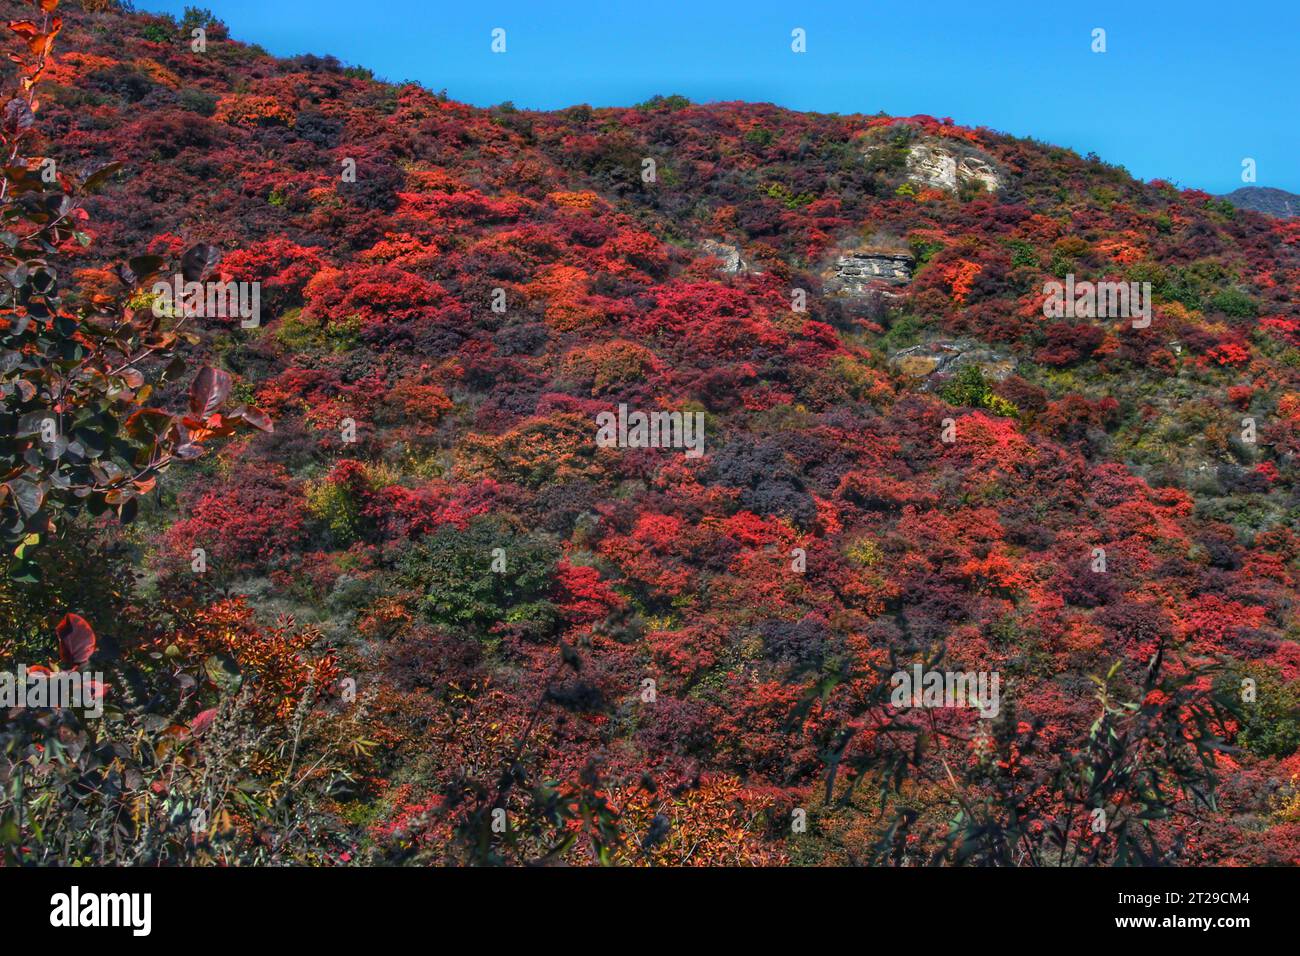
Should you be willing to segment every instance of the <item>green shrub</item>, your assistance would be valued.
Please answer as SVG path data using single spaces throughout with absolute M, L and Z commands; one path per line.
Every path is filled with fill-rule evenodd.
M 637 104 L 635 108 L 643 112 L 661 109 L 672 111 L 680 110 L 691 105 L 691 101 L 686 97 L 679 94 L 672 94 L 668 96 L 656 95 L 641 103 Z
M 334 481 L 324 479 L 307 485 L 306 491 L 306 506 L 308 511 L 316 520 L 333 543 L 339 547 L 346 547 L 358 538 L 360 518 L 357 505 L 345 487 Z
M 161 22 L 155 22 L 147 25 L 143 30 L 141 36 L 148 41 L 158 43 L 170 43 L 174 37 L 174 31 Z
M 217 101 L 216 97 L 201 90 L 192 88 L 187 88 L 179 91 L 178 97 L 181 108 L 205 117 L 211 117 L 215 111 Z
M 557 612 L 548 599 L 559 551 L 547 540 L 535 534 L 521 534 L 499 519 L 486 517 L 477 519 L 464 531 L 445 524 L 398 560 L 397 573 L 403 587 L 422 589 L 425 595 L 420 608 L 433 623 L 485 632 L 497 623 L 527 624 L 529 630 L 542 635 L 549 633 Z M 505 571 L 493 570 L 494 559 L 503 559 Z
M 1039 256 L 1033 245 L 1026 241 L 1017 239 L 1009 241 L 1007 245 L 1011 250 L 1011 263 L 1014 268 L 1027 267 L 1038 267 L 1040 263 Z
M 1011 402 L 994 393 L 985 378 L 982 369 L 976 365 L 965 365 L 940 389 L 940 396 L 951 405 L 985 409 L 1003 417 L 1016 417 L 1020 410 Z
M 1249 665 L 1244 669 L 1225 676 L 1221 683 L 1223 690 L 1235 696 L 1241 695 L 1243 681 L 1248 678 L 1254 681 L 1255 701 L 1241 703 L 1239 710 L 1240 729 L 1238 743 L 1252 753 L 1260 757 L 1287 757 L 1300 748 L 1300 685 L 1295 682 L 1284 682 L 1276 672 L 1257 665 Z
M 1217 311 L 1234 318 L 1249 318 L 1258 315 L 1259 307 L 1255 300 L 1243 292 L 1235 288 L 1228 288 L 1220 291 L 1214 295 L 1210 301 L 1211 307 Z

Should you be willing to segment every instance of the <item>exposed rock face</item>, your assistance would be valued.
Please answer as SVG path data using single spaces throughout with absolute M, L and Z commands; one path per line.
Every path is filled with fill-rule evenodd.
M 854 251 L 838 257 L 833 270 L 834 277 L 840 282 L 842 290 L 851 295 L 861 295 L 865 293 L 869 284 L 878 281 L 890 285 L 901 285 L 910 282 L 914 260 L 911 255 L 900 253 L 881 253 L 862 251 Z
M 901 350 L 890 357 L 889 361 L 904 375 L 916 378 L 930 378 L 937 375 L 950 375 L 965 366 L 978 365 L 988 380 L 1000 381 L 1015 371 L 1018 362 L 1013 356 L 997 351 L 984 344 L 968 340 L 950 340 L 929 342 Z
M 958 143 L 931 136 L 926 136 L 914 140 L 907 145 L 904 166 L 907 181 L 930 188 L 956 193 L 965 184 L 977 185 L 987 192 L 996 192 L 1005 185 L 1002 176 L 992 158 L 966 143 Z M 895 149 L 890 144 L 877 142 L 866 147 L 863 154 L 868 159 L 883 149 Z
M 917 143 L 911 147 L 907 160 L 908 177 L 911 181 L 955 193 L 962 182 L 976 182 L 989 192 L 994 192 L 1001 188 L 1002 183 L 996 170 L 990 162 L 978 156 L 972 155 L 959 156 L 941 146 L 925 143 Z
M 720 272 L 731 274 L 741 274 L 760 271 L 753 268 L 751 264 L 742 257 L 739 249 L 734 246 L 710 239 L 706 239 L 701 242 L 701 249 L 708 255 L 721 260 L 723 264 Z
M 956 192 L 957 185 L 957 160 L 949 153 L 940 149 L 917 145 L 909 151 L 907 158 L 908 179 L 932 187 Z
M 982 184 L 987 192 L 997 192 L 1003 185 L 1002 180 L 992 164 L 978 157 L 972 156 L 967 156 L 959 160 L 957 173 L 959 181 L 964 180 L 969 180 Z

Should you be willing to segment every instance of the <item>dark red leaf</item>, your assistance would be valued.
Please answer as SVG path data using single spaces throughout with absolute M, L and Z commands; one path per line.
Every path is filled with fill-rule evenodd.
M 195 281 L 203 281 L 212 271 L 221 260 L 222 253 L 217 247 L 207 244 L 199 244 L 189 249 L 182 258 L 182 274 L 186 282 Z
M 251 426 L 261 431 L 268 433 L 274 433 L 274 426 L 269 414 L 258 408 L 249 406 L 242 409 L 240 413 L 230 416 L 241 418 Z
M 223 371 L 204 366 L 198 373 L 189 390 L 190 410 L 198 418 L 205 419 L 216 411 L 225 400 L 229 393 L 233 384 L 231 376 Z
M 85 619 L 75 613 L 67 613 L 57 626 L 56 631 L 60 644 L 60 660 L 66 666 L 79 666 L 87 662 L 96 649 L 96 637 L 91 627 Z

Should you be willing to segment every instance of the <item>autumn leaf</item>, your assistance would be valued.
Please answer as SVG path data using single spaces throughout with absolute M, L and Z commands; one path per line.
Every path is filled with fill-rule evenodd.
M 220 261 L 223 253 L 217 247 L 207 244 L 199 244 L 189 249 L 182 258 L 181 268 L 183 276 L 186 282 L 203 281 L 212 271 Z
M 56 631 L 59 641 L 61 662 L 66 666 L 79 666 L 87 662 L 96 650 L 96 637 L 88 622 L 80 616 L 69 611 L 57 625 Z
M 197 374 L 191 386 L 189 393 L 190 410 L 198 418 L 205 419 L 216 411 L 225 400 L 231 389 L 233 382 L 231 376 L 223 371 L 204 366 Z
M 189 731 L 192 736 L 200 736 L 214 721 L 219 711 L 215 708 L 210 708 L 199 713 L 189 725 Z

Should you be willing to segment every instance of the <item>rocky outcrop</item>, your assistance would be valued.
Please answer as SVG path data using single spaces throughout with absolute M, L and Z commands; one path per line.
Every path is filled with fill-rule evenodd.
M 831 273 L 842 291 L 850 295 L 863 295 L 872 283 L 879 282 L 891 286 L 903 285 L 911 281 L 914 258 L 909 254 L 866 251 L 853 251 L 840 256 L 836 260 Z
M 979 365 L 987 379 L 999 381 L 1016 371 L 1017 361 L 1013 355 L 998 351 L 987 345 L 969 340 L 943 340 L 925 343 L 901 350 L 890 357 L 889 363 L 907 377 L 929 379 L 935 376 L 944 376 L 954 373 L 964 366 Z
M 752 264 L 743 258 L 740 251 L 737 247 L 710 239 L 704 239 L 700 244 L 702 251 L 709 256 L 719 259 L 722 263 L 721 272 L 729 274 L 742 274 L 760 271 L 753 268 Z
M 907 158 L 907 174 L 909 180 L 931 187 L 955 193 L 962 183 L 977 183 L 989 192 L 994 192 L 1001 188 L 1002 182 L 992 162 L 974 154 L 959 155 L 942 146 L 923 142 L 912 145 Z
M 956 194 L 963 186 L 977 186 L 988 192 L 997 192 L 1004 187 L 1003 176 L 992 158 L 970 145 L 930 136 L 915 139 L 902 148 L 891 143 L 877 142 L 866 147 L 863 154 L 866 159 L 884 163 L 883 168 L 903 172 L 907 182 Z M 904 149 L 905 153 L 899 158 L 898 149 Z

